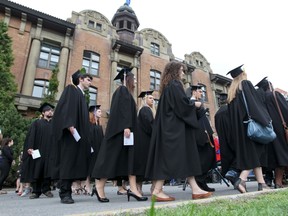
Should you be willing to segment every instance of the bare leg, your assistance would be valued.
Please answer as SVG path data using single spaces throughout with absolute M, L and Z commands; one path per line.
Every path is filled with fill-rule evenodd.
M 129 177 L 129 181 L 130 189 L 133 193 L 139 197 L 142 197 L 142 194 L 137 190 L 136 177 L 137 176 L 131 175 L 127 176 Z
M 171 196 L 168 196 L 168 195 L 164 193 L 162 189 L 164 184 L 164 180 L 156 180 L 155 182 L 155 186 L 153 190 L 152 195 L 155 195 L 160 198 L 168 198 Z
M 282 187 L 283 185 L 282 180 L 283 182 L 283 178 L 284 172 L 285 171 L 283 167 L 279 167 L 275 169 L 275 187 L 276 185 Z
M 84 189 L 87 194 L 91 194 L 91 188 L 90 181 L 90 177 L 88 176 L 86 180 L 83 182 L 84 186 Z
M 105 195 L 104 188 L 107 180 L 106 178 L 102 178 L 99 180 L 95 180 L 96 189 L 100 198 L 104 198 L 106 197 Z
M 191 187 L 193 194 L 204 194 L 208 193 L 208 192 L 201 189 L 196 182 L 195 177 L 193 176 L 191 177 L 189 177 L 187 178 L 188 182 Z
M 254 173 L 258 183 L 265 184 L 265 181 L 263 176 L 262 167 L 257 167 L 253 169 L 254 171 Z

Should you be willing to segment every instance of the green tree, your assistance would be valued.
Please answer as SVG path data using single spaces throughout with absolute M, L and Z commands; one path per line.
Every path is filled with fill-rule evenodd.
M 3 137 L 10 137 L 14 140 L 14 144 L 13 148 L 14 152 L 14 159 L 17 159 L 17 157 L 23 149 L 23 145 L 26 135 L 28 126 L 32 120 L 26 119 L 19 114 L 14 104 L 14 98 L 17 91 L 17 87 L 14 76 L 11 72 L 11 68 L 13 64 L 12 41 L 8 34 L 8 28 L 6 24 L 2 21 L 0 21 L 0 127 L 2 131 Z M 11 185 L 15 183 L 15 173 L 17 166 L 13 166 L 9 176 L 6 182 Z
M 12 52 L 12 41 L 7 32 L 8 28 L 6 24 L 2 21 L 0 21 L 0 85 L 0 110 L 4 110 L 8 108 L 6 104 L 10 104 L 14 102 L 14 98 L 17 90 L 17 86 L 14 80 L 15 79 L 14 75 L 10 72 L 11 67 L 13 64 L 13 60 L 14 60 Z
M 49 84 L 47 94 L 45 94 L 44 98 L 42 103 L 47 102 L 53 105 L 55 105 L 56 97 L 56 95 L 58 91 L 59 82 L 57 76 L 59 72 L 59 70 L 58 63 L 55 68 L 52 71 L 52 75 L 49 81 Z

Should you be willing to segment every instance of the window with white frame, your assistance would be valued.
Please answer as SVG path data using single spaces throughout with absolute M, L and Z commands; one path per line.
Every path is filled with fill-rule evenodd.
M 49 81 L 45 80 L 34 80 L 33 90 L 32 95 L 34 97 L 40 98 L 44 98 L 44 96 L 48 93 Z
M 89 87 L 89 92 L 90 100 L 90 104 L 97 104 L 97 93 L 98 91 L 96 87 L 91 87 L 93 86 Z
M 161 73 L 155 70 L 150 70 L 150 90 L 159 90 L 160 86 L 160 83 Z
M 86 72 L 90 74 L 95 76 L 99 76 L 99 71 L 100 55 L 91 51 L 89 51 L 85 50 L 83 56 L 82 67 L 86 69 Z
M 38 63 L 38 67 L 44 68 L 53 69 L 55 68 L 59 61 L 60 55 L 60 47 L 46 43 L 43 43 L 41 46 L 40 54 Z

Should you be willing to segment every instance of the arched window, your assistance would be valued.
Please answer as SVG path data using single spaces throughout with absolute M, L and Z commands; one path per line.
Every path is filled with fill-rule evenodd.
M 92 74 L 90 75 L 99 76 L 99 69 L 100 59 L 100 55 L 91 51 L 84 50 L 83 56 L 82 67 L 86 69 L 86 72 Z
M 34 80 L 34 83 L 32 95 L 33 97 L 44 98 L 45 94 L 47 94 L 48 93 L 49 81 L 45 80 Z

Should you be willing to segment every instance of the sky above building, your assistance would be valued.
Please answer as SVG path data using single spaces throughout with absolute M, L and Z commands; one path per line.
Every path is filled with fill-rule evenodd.
M 158 31 L 163 34 L 172 45 L 172 51 L 176 58 L 184 59 L 184 55 L 194 52 L 199 52 L 207 59 L 213 72 L 225 76 L 228 71 L 244 63 L 244 68 L 253 84 L 257 84 L 263 77 L 267 76 L 274 86 L 286 91 L 288 91 L 287 55 L 288 51 L 288 33 L 287 29 L 288 16 L 286 4 L 285 0 L 237 0 L 203 0 L 199 1 L 187 0 L 167 1 L 145 0 L 130 0 L 130 6 L 134 11 L 140 23 L 138 30 L 146 28 L 151 28 Z M 79 12 L 83 10 L 94 10 L 104 15 L 107 19 L 111 21 L 113 16 L 119 7 L 129 0 L 88 0 L 74 1 L 38 0 L 14 0 L 12 1 L 22 5 L 65 20 L 71 17 L 72 11 Z

